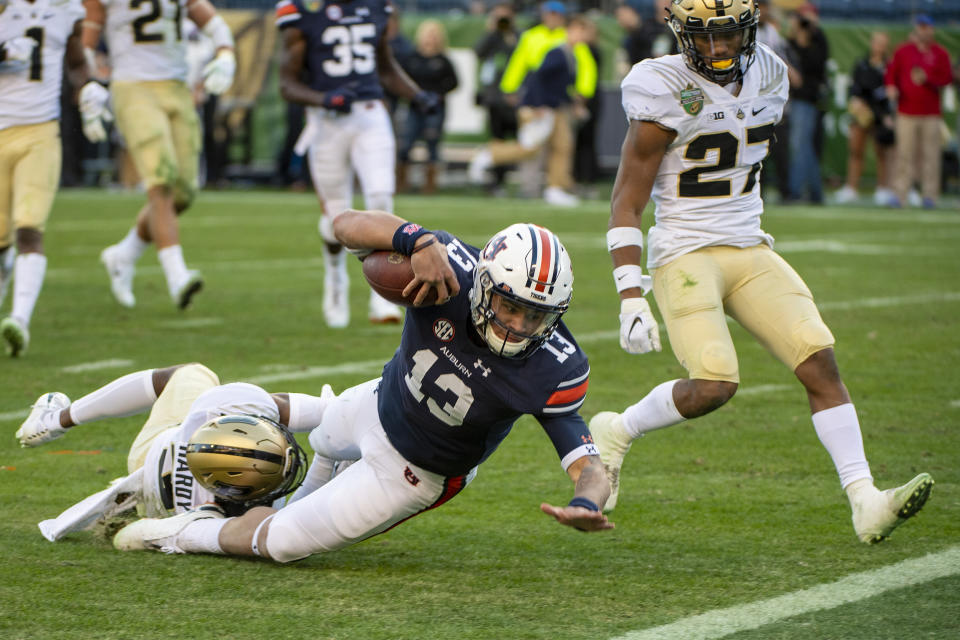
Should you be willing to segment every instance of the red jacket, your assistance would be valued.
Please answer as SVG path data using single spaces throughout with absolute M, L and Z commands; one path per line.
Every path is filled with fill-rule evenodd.
M 952 73 L 949 55 L 943 47 L 933 42 L 928 52 L 922 52 L 914 42 L 908 41 L 897 48 L 886 70 L 884 82 L 886 86 L 894 86 L 899 90 L 898 112 L 908 115 L 921 116 L 941 114 L 940 89 L 952 82 Z M 911 78 L 911 69 L 915 67 L 921 67 L 925 72 L 928 80 L 922 85 L 915 85 Z

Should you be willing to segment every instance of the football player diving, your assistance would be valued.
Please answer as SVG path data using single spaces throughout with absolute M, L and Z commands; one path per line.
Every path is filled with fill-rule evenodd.
M 789 87 L 786 64 L 756 38 L 758 10 L 755 0 L 673 0 L 666 17 L 682 53 L 643 61 L 635 66 L 622 82 L 623 107 L 630 122 L 613 191 L 607 240 L 621 303 L 620 345 L 630 354 L 660 350 L 659 328 L 644 295 L 652 288 L 674 352 L 690 377 L 662 383 L 621 413 L 601 412 L 589 423 L 613 487 L 604 509 L 611 510 L 617 503 L 621 465 L 632 441 L 647 432 L 711 413 L 734 396 L 740 380 L 736 353 L 726 321 L 728 314 L 794 373 L 807 393 L 814 429 L 832 459 L 851 506 L 854 531 L 863 543 L 878 543 L 924 506 L 934 481 L 924 472 L 901 487 L 881 492 L 875 487 L 865 453 L 857 414 L 839 372 L 833 348 L 834 341 L 804 281 L 773 249 L 773 238 L 759 227 L 763 210 L 758 173 L 787 100 Z M 648 234 L 647 276 L 641 270 L 641 215 L 651 195 L 655 204 L 655 222 Z
M 113 540 L 119 550 L 159 549 L 183 553 L 208 553 L 266 557 L 277 562 L 287 562 L 354 544 L 451 499 L 473 479 L 477 468 L 503 440 L 521 414 L 532 414 L 545 430 L 575 488 L 568 506 L 541 504 L 541 510 L 562 524 L 588 532 L 614 528 L 600 510 L 609 495 L 609 485 L 589 432 L 578 411 L 585 398 L 589 371 L 588 360 L 561 319 L 571 300 L 573 277 L 569 256 L 555 234 L 533 224 L 514 224 L 498 233 L 480 250 L 443 231 L 429 231 L 386 212 L 347 211 L 336 218 L 333 229 L 340 244 L 358 252 L 390 248 L 410 256 L 414 277 L 406 289 L 423 301 L 434 289 L 438 297 L 436 305 L 410 307 L 406 313 L 400 345 L 380 377 L 342 392 L 324 412 L 322 423 L 309 436 L 315 455 L 307 479 L 284 508 L 255 507 L 239 517 L 226 517 L 216 509 L 195 510 L 165 519 L 143 519 L 120 530 Z M 329 460 L 357 460 L 330 480 Z
M 123 376 L 71 403 L 62 392 L 43 393 L 16 435 L 23 447 L 34 447 L 56 439 L 79 426 L 106 418 L 127 416 L 151 411 L 130 449 L 127 462 L 128 475 L 113 481 L 109 487 L 72 506 L 56 518 L 38 524 L 44 536 L 52 542 L 71 532 L 85 529 L 135 506 L 140 516 L 159 517 L 177 514 L 212 502 L 232 514 L 239 514 L 255 505 L 274 503 L 299 485 L 306 471 L 306 456 L 294 439 L 293 432 L 306 432 L 317 426 L 334 395 L 329 385 L 324 385 L 320 396 L 297 393 L 268 393 L 260 387 L 246 383 L 221 384 L 216 374 L 201 364 L 189 364 L 134 372 Z

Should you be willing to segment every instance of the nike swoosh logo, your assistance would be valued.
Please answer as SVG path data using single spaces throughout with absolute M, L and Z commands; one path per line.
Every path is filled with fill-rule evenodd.
M 766 106 L 764 106 L 758 109 L 752 109 L 752 115 L 755 116 L 761 112 L 765 109 L 766 109 Z
M 626 277 L 626 274 L 621 274 L 623 275 L 616 277 L 617 281 L 619 281 Z

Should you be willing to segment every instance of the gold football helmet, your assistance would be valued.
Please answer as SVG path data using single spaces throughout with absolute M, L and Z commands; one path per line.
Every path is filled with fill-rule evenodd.
M 712 81 L 722 85 L 739 80 L 753 62 L 756 46 L 756 36 L 758 20 L 758 8 L 755 0 L 673 0 L 666 19 L 677 40 L 686 64 L 690 69 Z
M 191 472 L 200 484 L 223 500 L 248 506 L 267 504 L 297 488 L 303 481 L 307 466 L 306 455 L 289 430 L 268 418 L 249 415 L 227 415 L 211 420 L 199 428 L 189 440 L 186 450 L 186 459 Z

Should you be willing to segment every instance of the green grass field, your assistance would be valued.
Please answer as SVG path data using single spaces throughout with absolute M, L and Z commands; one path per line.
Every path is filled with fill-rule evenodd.
M 115 552 L 108 541 L 86 532 L 49 544 L 35 526 L 124 473 L 126 451 L 143 418 L 134 417 L 82 426 L 55 443 L 26 451 L 12 437 L 30 403 L 43 391 L 60 390 L 75 398 L 128 371 L 191 361 L 204 362 L 227 380 L 252 380 L 272 391 L 317 392 L 326 381 L 337 391 L 375 376 L 395 349 L 399 329 L 366 324 L 366 290 L 354 261 L 352 328 L 333 332 L 321 322 L 318 208 L 311 194 L 205 192 L 181 225 L 188 264 L 204 270 L 207 287 L 186 314 L 172 308 L 153 251 L 140 262 L 133 311 L 115 305 L 98 259 L 100 249 L 124 235 L 143 199 L 137 195 L 68 190 L 57 201 L 47 236 L 49 271 L 32 326 L 33 342 L 26 358 L 0 361 L 0 553 L 0 638 L 34 638 L 589 639 L 617 637 L 714 638 L 723 631 L 708 624 L 695 634 L 641 636 L 634 633 L 712 611 L 780 596 L 934 553 L 950 553 L 944 575 L 828 608 L 800 614 L 786 607 L 770 624 L 724 636 L 744 640 L 949 638 L 960 630 L 960 371 L 960 214 L 956 211 L 883 211 L 864 208 L 770 208 L 763 225 L 810 286 L 835 336 L 839 363 L 861 417 L 867 452 L 879 487 L 897 485 L 926 469 L 938 482 L 924 511 L 877 548 L 857 542 L 832 463 L 815 436 L 803 392 L 790 373 L 734 326 L 742 374 L 741 393 L 719 412 L 638 440 L 627 458 L 615 530 L 589 535 L 561 527 L 538 511 L 540 501 L 565 503 L 573 492 L 550 443 L 534 421 L 525 418 L 484 466 L 470 488 L 449 504 L 350 549 L 284 566 L 229 558 Z M 397 199 L 397 213 L 430 227 L 442 227 L 477 245 L 510 222 L 531 220 L 557 231 L 572 255 L 576 281 L 568 322 L 592 361 L 591 385 L 583 415 L 626 408 L 659 382 L 684 374 L 670 352 L 630 357 L 617 346 L 617 301 L 604 244 L 607 204 L 598 201 L 570 211 L 550 210 L 533 201 L 407 196 Z

